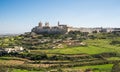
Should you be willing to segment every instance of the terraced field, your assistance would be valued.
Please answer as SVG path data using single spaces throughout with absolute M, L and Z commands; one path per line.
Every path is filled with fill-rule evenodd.
M 85 53 L 86 54 L 97 54 L 105 52 L 119 52 L 120 50 L 120 46 L 116 46 L 108 44 L 111 42 L 108 40 L 101 40 L 95 39 L 97 40 L 88 40 L 84 41 L 89 45 L 87 46 L 74 47 L 70 48 L 69 47 L 65 48 L 57 49 L 53 49 L 39 50 L 31 50 L 32 53 L 36 53 L 43 52 L 50 54 L 81 54 Z
M 85 66 L 76 67 L 68 68 L 63 69 L 65 68 L 62 69 L 65 71 L 79 71 L 77 70 L 81 71 L 81 72 L 86 70 L 87 69 L 92 69 L 93 71 L 94 72 L 101 72 L 99 71 L 104 72 L 111 72 L 111 71 L 113 64 L 106 64 L 102 65 L 97 65 Z
M 30 50 L 30 54 L 26 53 L 20 54 L 13 56 L 6 56 L 0 57 L 0 66 L 3 66 L 9 70 L 9 68 L 12 68 L 12 72 L 44 72 L 48 71 L 53 72 L 85 72 L 86 70 L 90 70 L 94 72 L 111 72 L 113 66 L 116 62 L 119 63 L 120 61 L 120 46 L 119 44 L 115 45 L 110 44 L 113 39 L 88 39 L 83 41 L 85 44 L 86 42 L 86 46 L 77 46 L 71 47 L 67 46 L 63 48 L 47 49 L 38 49 Z M 44 54 L 45 58 L 40 58 L 42 54 Z M 35 57 L 37 58 L 34 58 Z
M 89 68 L 93 70 L 95 71 L 93 72 L 110 72 L 115 61 L 118 61 L 119 63 L 120 58 L 119 56 L 120 46 L 116 45 L 110 45 L 111 40 L 110 39 L 106 40 L 108 39 L 98 39 L 92 40 L 91 39 L 83 41 L 87 43 L 87 46 L 80 46 L 69 48 L 70 47 L 66 48 L 53 49 L 37 50 L 31 50 L 31 53 L 36 54 L 34 53 L 38 54 L 42 52 L 46 53 L 49 56 L 56 55 L 65 57 L 69 57 L 70 62 L 69 60 L 69 62 L 62 62 L 62 60 L 60 65 L 62 69 L 62 65 L 64 67 L 68 67 L 66 66 L 64 65 L 66 64 L 70 64 L 67 66 L 71 68 L 65 68 L 62 70 L 69 71 L 67 72 L 72 71 L 80 71 L 81 69 L 81 72 L 86 70 L 84 69 L 89 69 Z M 119 55 L 116 56 L 104 57 L 104 55 L 102 56 L 100 55 L 106 53 L 115 53 Z M 96 55 L 101 56 L 101 57 L 94 57 L 94 55 Z M 71 61 L 70 58 L 71 60 L 71 58 L 75 59 Z M 52 62 L 52 63 L 57 64 L 55 63 L 60 64 L 56 62 L 57 63 Z M 85 66 L 82 64 L 83 62 L 85 65 Z M 100 65 L 97 64 L 101 63 L 100 64 Z M 95 64 L 93 63 L 96 62 Z M 75 63 L 75 68 L 74 66 Z M 70 65 L 71 64 L 73 65 Z M 89 65 L 91 66 L 88 66 Z

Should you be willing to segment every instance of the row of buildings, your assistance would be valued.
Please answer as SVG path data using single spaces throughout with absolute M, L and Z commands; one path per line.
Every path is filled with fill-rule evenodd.
M 45 26 L 43 26 L 42 22 L 39 22 L 38 26 L 34 27 L 31 31 L 36 33 L 39 34 L 63 34 L 67 33 L 71 31 L 75 31 L 86 32 L 92 33 L 93 31 L 100 32 L 120 32 L 120 28 L 104 28 L 100 27 L 96 28 L 80 28 L 70 27 L 65 24 L 60 24 L 58 21 L 58 26 L 56 26 L 50 27 L 48 22 L 45 23 Z

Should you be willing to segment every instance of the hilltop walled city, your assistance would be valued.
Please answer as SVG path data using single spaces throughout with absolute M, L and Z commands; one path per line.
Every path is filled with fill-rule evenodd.
M 63 34 L 67 33 L 71 31 L 75 31 L 86 32 L 91 33 L 95 31 L 98 33 L 101 32 L 120 32 L 120 28 L 104 28 L 100 27 L 92 28 L 85 28 L 81 27 L 81 28 L 70 27 L 65 24 L 60 24 L 59 20 L 58 22 L 58 26 L 51 27 L 49 26 L 49 22 L 46 22 L 44 27 L 42 22 L 40 22 L 39 21 L 38 26 L 34 27 L 32 30 L 32 32 L 34 32 L 38 34 Z
M 0 72 L 120 72 L 120 0 L 0 0 Z
M 55 26 L 50 26 L 48 22 L 45 23 L 45 25 L 41 22 L 39 22 L 37 26 L 31 29 L 31 32 L 26 32 L 22 34 L 18 35 L 10 36 L 9 35 L 5 36 L 1 36 L 0 39 L 0 72 L 17 72 L 20 70 L 22 72 L 24 71 L 29 72 L 33 71 L 38 72 L 86 72 L 119 72 L 120 66 L 120 28 L 104 28 L 100 27 L 96 28 L 78 28 L 67 26 L 69 24 L 61 24 L 60 22 L 56 23 L 59 25 Z M 82 69 L 82 67 L 88 67 L 86 66 L 91 66 L 88 68 Z M 9 71 L 8 71 L 11 67 L 12 69 L 13 70 Z M 76 67 L 78 69 L 73 69 Z M 2 70 L 7 70 L 5 71 L 1 71 Z M 14 70 L 18 70 L 18 71 L 14 71 Z M 93 67 L 95 68 L 90 68 Z

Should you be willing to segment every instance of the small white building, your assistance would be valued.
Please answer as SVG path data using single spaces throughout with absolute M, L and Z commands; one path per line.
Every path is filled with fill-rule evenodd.
M 8 53 L 14 52 L 12 53 L 16 52 L 20 52 L 24 51 L 24 48 L 19 46 L 15 46 L 14 48 L 5 48 L 5 51 Z

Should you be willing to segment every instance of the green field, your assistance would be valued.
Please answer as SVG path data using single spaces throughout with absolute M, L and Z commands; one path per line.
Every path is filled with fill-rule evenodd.
M 54 53 L 67 54 L 84 54 L 82 53 L 89 54 L 97 54 L 105 52 L 113 52 L 114 50 L 113 49 L 105 48 L 97 47 L 93 46 L 89 46 L 87 47 L 78 47 L 68 48 L 60 49 L 48 50 L 47 53 Z
M 97 47 L 93 46 L 88 46 L 86 47 L 79 47 L 65 48 L 57 49 L 43 50 L 32 50 L 31 52 L 35 53 L 44 52 L 50 54 L 48 53 L 53 54 L 97 54 L 105 52 L 114 52 L 117 50 L 110 48 Z
M 120 57 L 109 57 L 111 58 L 107 58 L 107 60 L 120 60 Z
M 11 72 L 32 72 L 30 71 L 18 69 L 13 69 L 13 71 Z
M 113 64 L 106 64 L 102 65 L 97 65 L 87 66 L 75 67 L 70 68 L 66 68 L 62 69 L 65 71 L 70 70 L 74 71 L 72 70 L 83 70 L 84 71 L 86 69 L 92 69 L 93 71 L 94 72 L 110 72 L 112 68 Z
M 31 71 L 19 69 L 13 69 L 13 71 L 11 72 L 45 72 L 43 71 L 33 71 L 35 70 Z
M 47 49 L 43 50 L 45 49 L 41 50 L 31 50 L 31 53 L 35 53 L 38 54 L 42 52 L 43 52 L 49 55 L 50 54 L 56 54 L 60 55 L 58 54 L 62 55 L 60 54 L 67 55 L 78 55 L 82 54 L 83 56 L 83 54 L 87 55 L 85 54 L 90 55 L 94 55 L 102 53 L 111 53 L 113 52 L 119 54 L 120 48 L 120 46 L 118 45 L 112 45 L 109 43 L 113 40 L 111 39 L 97 39 L 91 40 L 93 39 L 89 39 L 84 41 L 87 45 L 88 46 L 82 46 L 72 47 L 68 47 L 56 49 Z M 81 70 L 85 71 L 87 69 L 92 69 L 93 71 L 94 72 L 111 72 L 111 71 L 113 64 L 104 64 L 102 65 L 96 65 L 84 66 L 80 66 L 68 68 L 63 68 L 62 70 L 67 72 L 68 71 L 77 71 Z M 109 61 L 120 60 L 120 57 L 107 57 L 109 58 L 104 58 Z
M 119 52 L 120 51 L 120 47 L 108 44 L 110 43 L 110 40 L 101 40 L 97 39 L 95 40 L 88 40 L 84 41 L 88 44 L 88 46 L 84 46 L 74 47 L 70 48 L 72 47 L 68 48 L 70 47 L 65 48 L 53 49 L 39 50 L 31 50 L 32 53 L 36 53 L 43 52 L 50 54 L 97 54 L 107 52 Z
M 90 69 L 94 72 L 111 72 L 112 67 L 114 66 L 116 62 L 120 63 L 120 46 L 119 42 L 120 38 L 118 37 L 111 38 L 107 37 L 102 39 L 99 33 L 96 37 L 98 38 L 92 39 L 89 38 L 82 41 L 82 42 L 86 44 L 83 47 L 82 45 L 76 46 L 70 46 L 66 44 L 63 48 L 44 48 L 46 46 L 50 46 L 50 47 L 55 44 L 53 44 L 48 42 L 42 44 L 34 45 L 34 39 L 30 38 L 28 39 L 32 41 L 29 43 L 32 43 L 33 40 L 33 44 L 31 46 L 33 45 L 33 47 L 33 48 L 28 49 L 31 52 L 27 52 L 19 53 L 20 54 L 13 56 L 15 55 L 9 55 L 1 56 L 0 59 L 0 65 L 4 67 L 4 66 L 9 69 L 10 68 L 12 67 L 13 72 L 39 72 L 54 71 L 58 72 L 62 70 L 62 72 L 79 72 L 80 70 L 84 71 L 88 69 Z M 5 44 L 9 44 L 9 40 L 5 39 Z M 25 44 L 23 46 L 29 47 L 29 45 Z M 41 39 L 37 40 L 39 38 L 36 38 L 35 41 L 38 41 Z M 114 44 L 115 41 L 117 43 L 115 44 Z M 104 38 L 104 34 L 102 34 L 103 36 Z M 39 48 L 39 47 L 43 47 L 43 48 Z M 27 40 L 26 43 L 28 43 Z M 113 42 L 113 44 L 111 44 L 112 42 Z M 38 47 L 36 48 L 34 48 L 34 47 Z M 49 45 L 52 44 L 51 46 Z M 61 42 L 60 44 L 62 44 Z

